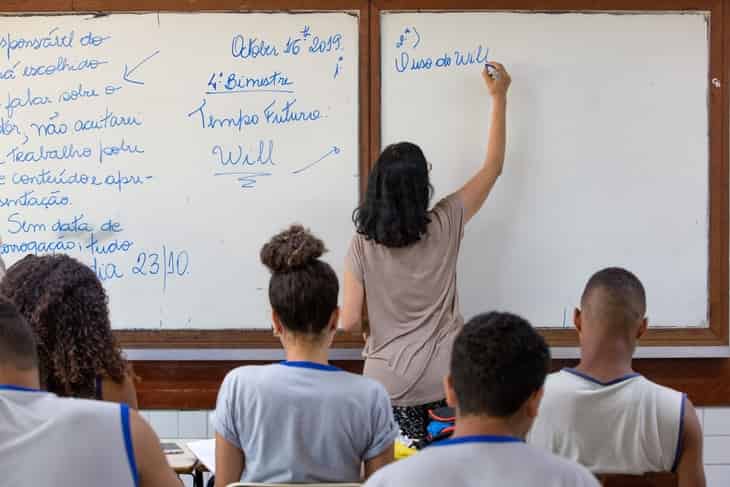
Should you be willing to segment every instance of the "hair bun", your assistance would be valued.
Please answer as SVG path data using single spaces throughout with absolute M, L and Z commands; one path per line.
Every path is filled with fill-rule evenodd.
M 286 230 L 276 235 L 266 244 L 262 248 L 260 256 L 262 263 L 272 272 L 286 272 L 309 265 L 315 261 L 327 251 L 322 240 L 316 237 L 301 225 L 296 224 L 291 226 Z

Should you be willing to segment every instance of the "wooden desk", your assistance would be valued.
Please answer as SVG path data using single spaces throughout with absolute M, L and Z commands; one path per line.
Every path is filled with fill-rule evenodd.
M 184 453 L 171 454 L 165 455 L 170 466 L 177 475 L 191 475 L 193 478 L 193 487 L 204 487 L 203 470 L 197 459 L 187 446 L 187 442 L 192 440 L 176 439 L 162 439 L 161 443 L 176 443 Z

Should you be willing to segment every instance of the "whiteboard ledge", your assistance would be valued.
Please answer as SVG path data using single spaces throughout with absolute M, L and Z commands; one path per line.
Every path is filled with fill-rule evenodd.
M 284 349 L 210 349 L 124 349 L 127 359 L 133 361 L 279 361 L 285 359 Z M 362 351 L 359 349 L 330 349 L 329 360 L 362 360 Z
M 681 358 L 726 358 L 730 357 L 730 346 L 714 346 L 700 347 L 687 346 L 683 347 L 638 347 L 633 358 L 642 359 Z M 581 350 L 577 347 L 553 347 L 551 350 L 552 358 L 557 359 L 579 359 Z
M 127 359 L 134 361 L 277 361 L 285 359 L 284 349 L 124 349 Z M 636 350 L 635 358 L 643 359 L 656 358 L 730 358 L 730 347 L 716 346 L 706 347 L 641 347 Z M 362 351 L 358 349 L 331 349 L 329 356 L 329 360 L 362 360 Z M 551 351 L 553 359 L 577 359 L 581 356 L 578 347 L 553 347 Z

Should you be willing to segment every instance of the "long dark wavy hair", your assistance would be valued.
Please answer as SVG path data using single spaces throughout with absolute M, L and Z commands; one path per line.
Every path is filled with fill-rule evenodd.
M 0 285 L 0 292 L 12 301 L 34 330 L 37 342 L 41 383 L 46 390 L 62 396 L 89 398 L 95 398 L 97 376 L 107 377 L 120 383 L 124 380 L 127 365 L 111 331 L 107 295 L 95 273 L 88 267 L 66 255 L 50 255 L 42 256 L 28 255 L 9 268 Z
M 426 232 L 429 222 L 429 205 L 433 190 L 429 180 L 429 167 L 423 152 L 417 145 L 407 141 L 387 146 L 381 153 L 370 175 L 364 201 L 354 212 L 353 217 L 357 232 L 369 239 L 388 247 L 405 247 L 419 241 Z

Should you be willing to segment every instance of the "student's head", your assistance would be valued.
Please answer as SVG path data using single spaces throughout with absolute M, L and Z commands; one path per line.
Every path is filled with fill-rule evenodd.
M 106 293 L 94 272 L 88 267 L 66 255 L 54 255 L 40 256 L 29 255 L 10 267 L 0 285 L 0 293 L 11 300 L 30 325 L 36 337 L 42 385 L 48 390 L 62 396 L 95 398 L 97 377 L 107 377 L 120 383 L 124 378 L 126 364 L 111 331 Z
M 353 218 L 358 232 L 368 238 L 388 247 L 405 247 L 419 240 L 425 232 L 430 221 L 428 214 L 429 204 L 433 189 L 429 181 L 429 166 L 422 151 L 417 145 L 405 141 L 385 148 L 376 162 L 370 175 L 364 201 L 354 214 Z
M 338 278 L 330 265 L 319 259 L 326 250 L 324 243 L 300 225 L 293 225 L 288 229 L 274 236 L 261 250 L 261 261 L 272 273 L 269 285 L 269 297 L 272 308 L 273 320 L 275 331 L 284 339 L 302 339 L 316 342 L 323 340 L 329 342 L 336 331 L 339 311 L 337 303 L 339 290 Z
M 646 316 L 646 295 L 642 283 L 633 273 L 621 268 L 614 267 L 604 269 L 594 274 L 586 285 L 581 298 L 581 308 L 575 310 L 574 321 L 580 336 L 582 346 L 605 350 L 611 353 L 616 351 L 609 346 L 613 343 L 623 344 L 632 352 L 637 340 L 645 333 L 648 323 Z
M 550 353 L 545 341 L 525 319 L 509 313 L 490 312 L 476 316 L 466 324 L 455 340 L 450 367 L 450 374 L 445 381 L 447 401 L 456 407 L 458 418 L 476 417 L 502 419 L 517 427 L 522 435 L 527 433 L 537 413 L 544 383 L 550 364 Z
M 38 361 L 35 338 L 29 325 L 17 310 L 10 300 L 0 295 L 0 383 L 38 388 Z

